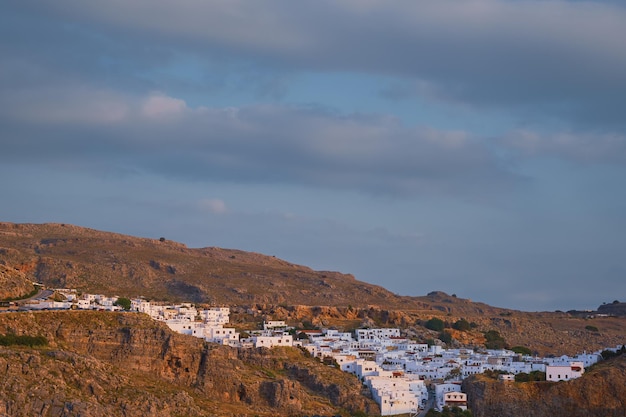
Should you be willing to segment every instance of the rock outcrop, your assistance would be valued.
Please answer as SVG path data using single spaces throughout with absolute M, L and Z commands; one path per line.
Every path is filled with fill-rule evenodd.
M 0 259 L 0 300 L 13 299 L 23 297 L 31 293 L 35 288 L 33 284 L 25 275 L 25 274 L 15 269 L 2 264 Z M 0 248 L 0 255 L 8 250 L 4 248 Z
M 528 382 L 522 383 L 497 381 L 481 375 L 470 377 L 463 382 L 463 389 L 468 395 L 468 404 L 475 417 L 500 417 L 513 416 L 536 417 L 622 417 L 626 415 L 626 355 L 602 362 L 587 372 L 580 378 L 574 380 L 558 382 Z
M 48 340 L 47 348 L 0 347 L 0 415 L 17 416 L 163 416 L 177 415 L 194 416 L 284 416 L 314 414 L 331 415 L 361 411 L 377 414 L 378 406 L 363 393 L 361 384 L 356 378 L 321 363 L 295 348 L 241 350 L 206 343 L 199 339 L 171 332 L 164 324 L 155 322 L 142 314 L 94 312 L 37 312 L 0 314 L 0 334 L 32 335 L 43 336 Z

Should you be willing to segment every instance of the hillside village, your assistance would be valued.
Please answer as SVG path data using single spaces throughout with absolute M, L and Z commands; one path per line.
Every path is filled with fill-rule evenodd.
M 132 312 L 145 313 L 155 320 L 163 322 L 174 331 L 203 339 L 208 342 L 239 348 L 270 348 L 278 346 L 293 346 L 307 350 L 312 356 L 339 367 L 342 371 L 352 373 L 369 388 L 383 416 L 414 413 L 431 408 L 441 411 L 445 407 L 467 408 L 467 395 L 461 391 L 461 382 L 466 377 L 487 372 L 496 373 L 501 381 L 515 381 L 515 375 L 535 371 L 544 372 L 548 381 L 566 381 L 580 377 L 587 368 L 603 358 L 599 352 L 552 358 L 518 354 L 509 350 L 446 349 L 441 346 L 417 343 L 403 336 L 399 328 L 379 328 L 357 329 L 354 334 L 333 329 L 309 330 L 296 330 L 280 320 L 265 320 L 262 329 L 251 331 L 243 337 L 232 327 L 228 327 L 230 312 L 229 307 L 214 307 L 200 310 L 190 303 L 168 305 L 135 298 L 125 307 Z M 62 301 L 47 300 L 48 293 L 20 303 L 19 310 L 89 310 L 124 311 L 119 298 L 93 294 L 80 294 L 74 289 L 57 289 L 53 292 L 66 298 Z

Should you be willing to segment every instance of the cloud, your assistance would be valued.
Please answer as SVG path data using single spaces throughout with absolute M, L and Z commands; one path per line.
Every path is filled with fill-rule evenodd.
M 65 0 L 42 2 L 25 0 L 13 6 L 20 14 L 29 13 L 47 20 L 58 19 L 59 26 L 71 21 L 74 29 L 93 34 L 70 42 L 84 44 L 89 38 L 114 59 L 120 70 L 131 68 L 126 74 L 142 72 L 141 64 L 162 65 L 174 54 L 188 54 L 207 66 L 220 62 L 247 62 L 238 68 L 258 67 L 327 72 L 351 72 L 389 76 L 409 86 L 412 95 L 464 102 L 476 106 L 513 106 L 538 119 L 561 117 L 573 123 L 624 126 L 624 119 L 617 110 L 626 106 L 626 33 L 626 7 L 619 2 L 473 0 L 461 2 L 452 0 L 395 2 L 351 0 L 342 2 L 322 1 L 304 5 L 282 0 L 255 2 L 214 0 L 206 1 L 188 0 L 174 3 L 164 0 L 111 1 L 94 3 Z M 95 55 L 89 70 L 102 59 L 102 55 Z M 94 53 L 83 45 L 86 56 Z
M 223 214 L 228 212 L 228 209 L 224 201 L 220 199 L 204 199 L 199 202 L 199 206 L 201 210 L 204 210 L 214 214 Z
M 517 130 L 507 134 L 502 142 L 506 147 L 522 156 L 529 157 L 549 156 L 585 164 L 597 163 L 626 164 L 626 136 L 619 133 L 562 132 L 550 134 L 544 134 L 527 130 Z
M 47 91 L 20 91 L 20 95 L 26 98 L 16 107 L 10 95 L 0 101 L 0 118 L 6 121 L 2 131 L 3 157 L 16 161 L 37 156 L 51 164 L 60 158 L 64 161 L 80 160 L 85 167 L 114 163 L 128 170 L 141 170 L 177 178 L 255 183 L 297 184 L 337 189 L 352 189 L 370 193 L 395 195 L 440 194 L 478 195 L 508 188 L 515 180 L 483 142 L 462 131 L 447 131 L 424 127 L 407 127 L 394 117 L 375 114 L 341 114 L 315 107 L 268 105 L 216 108 L 190 108 L 183 100 L 158 93 L 141 97 L 91 90 L 69 85 L 62 87 L 64 98 L 57 103 Z M 111 117 L 105 110 L 110 108 L 120 112 Z M 112 98 L 110 102 L 99 102 L 103 96 Z
M 0 98 L 0 117 L 26 123 L 32 122 L 53 125 L 82 124 L 89 125 L 117 124 L 129 116 L 133 104 L 129 100 L 129 96 L 105 89 L 95 89 L 91 86 L 74 84 L 67 86 L 49 86 L 34 88 L 24 88 L 18 91 L 4 90 L 4 94 Z
M 169 118 L 179 116 L 188 110 L 187 106 L 184 100 L 179 99 L 166 96 L 166 95 L 158 93 L 151 95 L 145 99 L 142 105 L 141 111 L 144 116 L 152 119 Z

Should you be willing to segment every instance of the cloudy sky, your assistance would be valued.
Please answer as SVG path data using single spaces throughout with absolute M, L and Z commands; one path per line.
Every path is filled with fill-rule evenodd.
M 215 246 L 261 252 L 321 270 L 339 270 L 403 295 L 423 295 L 435 289 L 499 306 L 528 310 L 583 309 L 626 297 L 626 5 L 622 1 L 426 0 L 241 1 L 237 0 L 11 0 L 0 3 L 0 220 L 14 222 L 60 222 L 146 237 L 174 239 L 193 247 Z

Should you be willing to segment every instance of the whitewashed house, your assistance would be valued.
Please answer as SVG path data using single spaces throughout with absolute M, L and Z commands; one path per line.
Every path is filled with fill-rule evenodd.
M 567 381 L 573 379 L 578 378 L 584 374 L 584 367 L 582 362 L 577 361 L 573 361 L 568 365 L 546 365 L 546 381 Z
M 452 408 L 457 407 L 463 410 L 467 410 L 467 394 L 460 392 L 445 392 L 443 399 L 443 407 L 448 407 Z
M 283 334 L 281 335 L 269 335 L 253 336 L 250 338 L 255 348 L 263 347 L 270 348 L 280 346 L 293 346 L 293 336 L 288 334 Z

